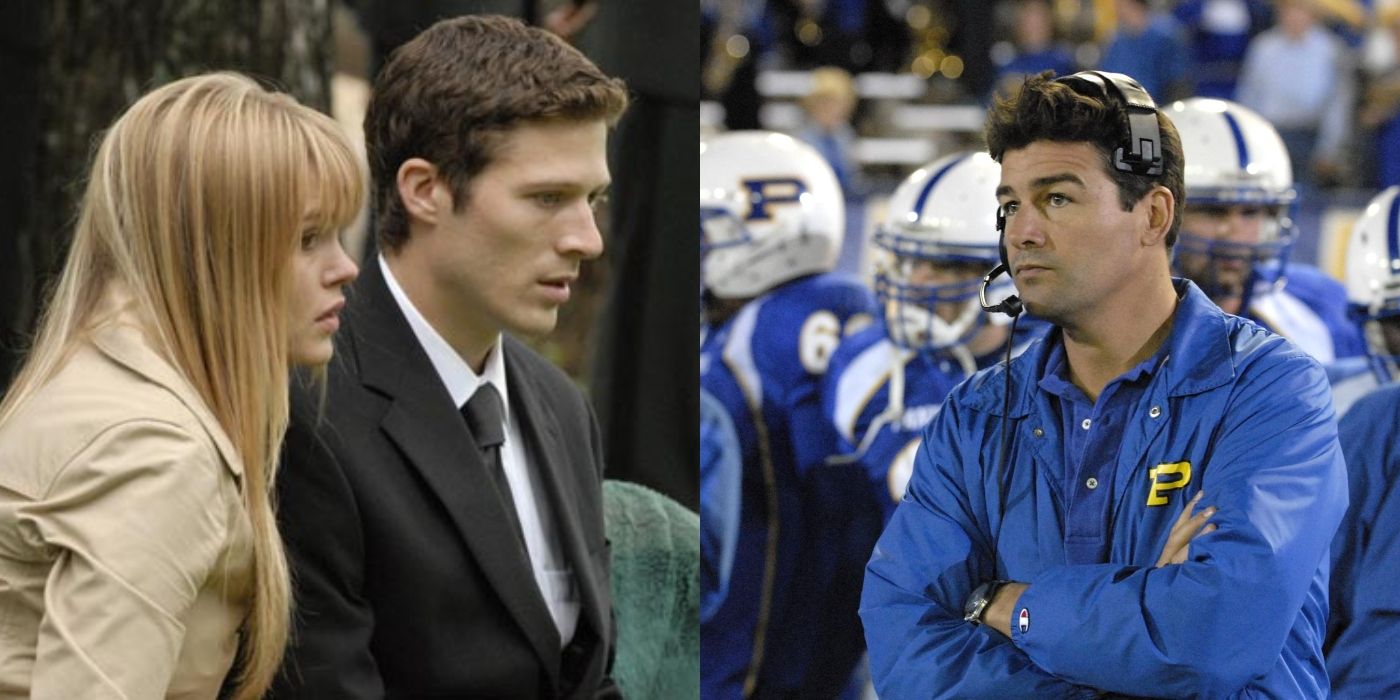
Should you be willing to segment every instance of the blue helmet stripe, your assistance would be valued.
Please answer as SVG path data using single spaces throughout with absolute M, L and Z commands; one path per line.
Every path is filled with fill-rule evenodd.
M 1239 167 L 1242 170 L 1247 169 L 1250 163 L 1249 155 L 1242 131 L 1235 117 L 1228 111 L 1221 113 L 1234 138 L 1237 152 Z
M 970 154 L 956 158 L 934 174 L 925 185 L 914 205 L 913 212 L 917 215 L 922 213 L 925 204 L 935 186 L 947 173 L 970 156 Z
M 1391 270 L 1394 270 L 1395 261 L 1400 258 L 1400 224 L 1397 220 L 1397 215 L 1400 215 L 1400 196 L 1396 196 L 1391 200 L 1387 220 L 1387 230 L 1388 250 Z

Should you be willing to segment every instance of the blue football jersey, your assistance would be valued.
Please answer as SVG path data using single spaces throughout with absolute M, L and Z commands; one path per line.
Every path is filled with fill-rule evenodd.
M 1400 413 L 1400 385 L 1390 383 L 1362 397 L 1338 424 L 1338 439 L 1345 457 L 1351 501 L 1331 546 L 1332 566 L 1326 640 L 1323 646 L 1333 698 L 1394 698 L 1400 691 L 1400 676 L 1390 656 L 1400 641 L 1400 627 L 1395 623 L 1400 614 L 1400 588 L 1394 584 L 1400 569 L 1400 499 L 1395 491 L 1400 472 L 1400 432 L 1396 417 Z
M 859 464 L 872 490 L 872 496 L 880 505 L 885 521 L 889 518 L 904 494 L 924 428 L 936 417 L 948 392 L 968 376 L 961 362 L 948 353 L 916 352 L 897 346 L 889 337 L 883 320 L 843 341 L 833 357 L 823 391 L 824 412 L 840 440 L 838 461 L 853 460 Z M 1043 334 L 1048 324 L 1023 317 L 1017 323 L 1012 355 L 1019 354 L 1031 340 Z M 972 360 L 978 370 L 1002 359 L 1005 346 Z
M 742 474 L 741 459 L 742 450 L 731 417 L 720 402 L 706 391 L 700 390 L 700 479 L 702 513 L 700 537 L 701 565 L 701 620 L 708 619 L 719 606 L 726 595 L 738 533 L 740 494 Z
M 1253 299 L 1245 316 L 1288 339 L 1324 365 L 1346 358 L 1365 355 L 1365 343 L 1359 327 L 1348 316 L 1346 293 L 1342 284 L 1313 266 L 1291 262 L 1287 268 L 1287 282 L 1283 288 L 1272 293 L 1258 295 Z
M 875 306 L 870 292 L 854 281 L 828 273 L 794 280 L 748 303 L 735 316 L 706 332 L 701 349 L 701 386 L 722 404 L 734 423 L 743 459 L 739 532 L 727 594 L 718 609 L 701 626 L 701 697 L 736 698 L 754 694 L 829 698 L 842 690 L 865 647 L 856 609 L 863 569 L 881 525 L 863 478 L 852 467 L 828 466 L 827 459 L 837 451 L 837 436 L 821 414 L 821 381 L 841 337 L 869 323 Z
M 1379 359 L 1369 355 L 1341 359 L 1326 367 L 1328 378 L 1332 388 L 1334 408 L 1339 421 L 1345 416 L 1356 402 L 1376 389 L 1390 382 L 1389 374 Z

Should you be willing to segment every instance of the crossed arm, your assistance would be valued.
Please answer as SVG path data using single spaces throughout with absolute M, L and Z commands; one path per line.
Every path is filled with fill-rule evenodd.
M 1197 537 L 1213 532 L 1219 528 L 1208 520 L 1218 511 L 1214 506 L 1209 506 L 1198 511 L 1194 510 L 1204 494 L 1204 489 L 1196 494 L 1178 516 L 1154 568 L 1184 563 L 1189 557 L 1190 544 Z M 1009 639 L 1011 635 L 1011 625 L 1016 604 L 1029 585 L 1021 582 L 1010 582 L 999 589 L 984 611 L 981 622 Z

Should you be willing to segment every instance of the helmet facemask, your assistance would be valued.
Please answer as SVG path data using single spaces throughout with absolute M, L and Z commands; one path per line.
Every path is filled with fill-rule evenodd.
M 1367 346 L 1367 351 L 1378 378 L 1384 382 L 1400 380 L 1400 187 L 1393 186 L 1377 194 L 1368 204 L 1364 212 L 1353 225 L 1346 252 L 1346 269 L 1345 282 L 1351 319 L 1362 327 Z
M 1387 299 L 1382 297 L 1370 307 L 1363 307 L 1352 303 L 1349 309 L 1352 319 L 1361 326 L 1367 347 L 1367 351 L 1373 371 L 1382 382 L 1391 382 L 1400 379 L 1400 296 L 1393 296 Z
M 913 235 L 895 229 L 883 228 L 876 232 L 873 242 L 880 255 L 875 276 L 875 291 L 885 314 L 890 339 L 898 346 L 913 351 L 945 352 L 966 345 L 989 320 L 977 301 L 980 280 L 997 251 L 982 245 L 963 245 L 931 242 L 928 237 Z M 998 290 L 1001 297 L 1010 292 L 1010 284 L 1002 284 L 1008 289 Z
M 706 206 L 702 203 L 700 207 L 700 255 L 702 263 L 709 254 L 715 251 L 750 244 L 754 238 L 741 219 L 726 207 Z
M 1286 204 L 1268 201 L 1263 197 L 1237 197 L 1232 199 L 1188 197 L 1187 210 L 1174 252 L 1173 267 L 1177 274 L 1190 279 L 1218 305 L 1230 313 L 1241 314 L 1246 312 L 1255 296 L 1277 291 L 1286 284 L 1286 266 L 1297 233 Z

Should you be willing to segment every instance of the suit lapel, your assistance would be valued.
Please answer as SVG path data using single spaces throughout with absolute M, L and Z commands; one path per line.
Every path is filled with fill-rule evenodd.
M 586 525 L 579 514 L 576 472 L 578 468 L 592 469 L 591 463 L 579 467 L 576 463 L 591 461 L 586 457 L 573 456 L 561 443 L 557 416 L 545 400 L 544 390 L 517 357 L 519 353 L 527 351 L 507 336 L 503 337 L 511 401 L 515 404 L 531 466 L 539 472 L 546 491 L 549 507 L 555 515 L 556 526 L 553 535 L 563 543 L 565 556 L 572 566 L 575 578 L 580 588 L 583 613 L 600 636 L 608 629 L 601 618 L 603 607 L 599 585 L 584 535 Z M 586 448 L 580 445 L 575 451 Z
M 377 264 L 369 264 L 358 285 L 363 321 L 350 320 L 348 331 L 353 329 L 361 380 L 368 388 L 387 397 L 390 403 L 379 425 L 386 435 L 398 447 L 444 505 L 455 526 L 503 602 L 525 632 L 543 664 L 557 684 L 560 642 L 558 632 L 538 589 L 530 562 L 519 548 L 508 545 L 517 538 L 500 503 L 488 471 L 455 406 L 388 289 Z

